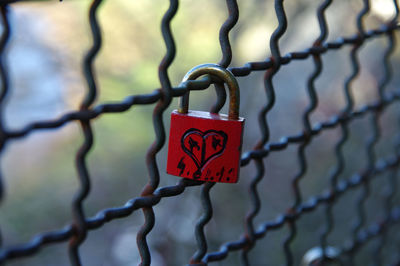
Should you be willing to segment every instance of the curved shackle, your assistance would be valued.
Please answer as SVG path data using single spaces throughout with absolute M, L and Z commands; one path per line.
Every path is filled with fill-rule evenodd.
M 240 95 L 239 86 L 236 79 L 232 73 L 228 70 L 216 64 L 202 64 L 191 69 L 183 78 L 182 83 L 190 80 L 194 80 L 201 76 L 206 74 L 217 77 L 226 83 L 228 87 L 229 91 L 229 97 L 230 101 L 228 119 L 239 120 L 239 115 Z M 189 91 L 187 91 L 180 99 L 178 113 L 188 113 L 189 99 Z
M 324 249 L 320 247 L 314 247 L 308 250 L 302 259 L 301 266 L 323 265 L 341 266 L 343 265 L 341 260 L 339 259 L 340 255 L 340 251 L 336 247 L 328 246 Z

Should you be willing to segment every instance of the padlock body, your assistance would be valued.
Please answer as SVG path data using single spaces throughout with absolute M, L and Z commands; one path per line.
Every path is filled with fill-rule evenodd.
M 214 182 L 235 183 L 238 181 L 240 165 L 240 161 L 244 124 L 244 119 L 233 120 L 229 119 L 227 115 L 219 114 L 214 114 L 207 112 L 189 110 L 188 114 L 182 114 L 175 110 L 171 113 L 171 120 L 168 151 L 167 173 L 177 176 L 202 181 Z

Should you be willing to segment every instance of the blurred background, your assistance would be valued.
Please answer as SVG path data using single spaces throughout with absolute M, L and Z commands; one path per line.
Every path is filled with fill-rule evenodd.
M 11 87 L 4 112 L 8 129 L 19 129 L 35 121 L 56 119 L 66 112 L 77 110 L 87 89 L 82 74 L 82 58 L 92 44 L 87 15 L 90 1 L 42 1 L 12 4 L 10 10 L 12 34 L 7 50 Z M 73 158 L 84 140 L 78 123 L 72 122 L 56 130 L 37 131 L 22 139 L 11 141 L 2 155 L 1 164 L 6 195 L 0 206 L 0 226 L 5 247 L 29 241 L 36 233 L 60 228 L 71 222 L 71 202 L 79 184 Z M 157 71 L 158 65 L 166 51 L 160 29 L 160 21 L 169 3 L 161 0 L 146 1 L 114 0 L 104 1 L 98 13 L 103 35 L 103 46 L 95 62 L 99 92 L 96 104 L 120 101 L 128 95 L 149 93 L 160 86 Z M 119 206 L 139 195 L 148 178 L 144 155 L 155 138 L 151 118 L 154 105 L 136 106 L 123 113 L 106 114 L 93 121 L 95 144 L 87 159 L 93 188 L 84 204 L 87 218 L 105 208 Z M 177 86 L 186 72 L 194 66 L 204 63 L 217 63 L 221 57 L 218 37 L 219 29 L 228 15 L 225 1 L 205 1 L 183 0 L 171 25 L 177 48 L 176 57 L 168 72 L 173 86 Z M 185 265 L 196 250 L 194 227 L 202 212 L 199 187 L 192 187 L 179 196 L 163 199 L 155 208 L 156 224 L 148 238 L 154 265 Z M 314 69 L 312 58 L 292 62 L 282 67 L 273 80 L 276 93 L 276 104 L 268 116 L 272 142 L 302 132 L 302 116 L 309 103 L 307 81 Z M 244 230 L 244 218 L 251 205 L 247 189 L 255 173 L 254 163 L 242 168 L 239 184 L 218 184 L 210 191 L 215 215 L 206 227 L 209 252 L 218 250 L 222 243 L 239 239 Z M 240 19 L 230 34 L 233 56 L 231 66 L 237 67 L 253 61 L 262 61 L 270 56 L 269 39 L 277 24 L 273 1 L 250 0 L 239 1 Z M 142 212 L 138 211 L 127 218 L 110 222 L 98 230 L 91 231 L 80 249 L 83 265 L 137 265 L 139 258 L 136 245 L 136 234 L 143 222 Z M 258 187 L 262 203 L 261 211 L 255 219 L 256 228 L 264 222 L 273 220 L 293 204 L 291 181 L 299 170 L 297 158 L 298 145 L 290 145 L 283 151 L 271 153 L 265 160 L 266 174 Z M 315 84 L 320 103 L 311 116 L 312 123 L 327 121 L 345 107 L 344 82 L 352 74 L 349 45 L 337 50 L 330 50 L 322 56 L 323 70 Z M 306 149 L 308 169 L 300 184 L 304 201 L 330 187 L 329 175 L 336 164 L 334 149 L 341 136 L 340 126 L 325 131 L 313 139 Z M 377 85 L 384 75 L 383 55 L 388 44 L 387 37 L 383 36 L 367 40 L 359 50 L 360 74 L 351 85 L 356 109 L 377 99 Z M 285 2 L 289 28 L 280 41 L 282 55 L 311 47 L 320 32 L 315 10 L 324 1 L 300 0 Z M 241 91 L 241 116 L 246 118 L 243 152 L 250 150 L 261 138 L 256 115 L 267 103 L 262 72 L 254 72 L 238 79 Z M 349 140 L 344 144 L 345 169 L 338 179 L 346 179 L 368 166 L 366 144 L 372 134 L 371 113 L 351 122 Z M 357 33 L 356 17 L 362 8 L 362 1 L 334 1 L 326 12 L 329 29 L 328 41 Z M 341 247 L 348 240 L 355 220 L 356 200 L 363 190 L 359 188 L 342 195 L 333 208 L 335 225 L 328 239 L 329 245 Z M 307 250 L 319 244 L 319 238 L 326 225 L 324 205 L 301 217 L 298 223 L 298 233 L 292 245 L 296 266 Z M 283 241 L 288 235 L 287 227 L 266 234 L 249 254 L 252 265 L 280 265 L 284 263 Z M 385 158 L 393 154 L 395 141 L 399 132 L 400 103 L 393 103 L 379 117 L 380 137 L 374 148 L 377 158 Z M 67 243 L 46 246 L 34 256 L 10 262 L 6 265 L 70 265 L 67 253 Z M 389 173 L 385 173 L 372 181 L 371 194 L 366 203 L 367 224 L 382 219 L 385 194 L 388 188 Z M 371 11 L 365 20 L 366 29 L 375 29 L 394 16 L 394 6 L 391 0 L 371 0 Z M 191 92 L 191 109 L 208 110 L 215 97 L 214 89 Z M 400 235 L 394 227 L 384 251 L 387 264 L 399 253 Z M 167 144 L 157 156 L 161 175 L 161 186 L 174 185 L 180 178 L 165 174 Z M 392 91 L 400 86 L 399 49 L 397 45 L 390 61 L 395 73 L 385 91 Z M 374 239 L 355 256 L 359 265 L 369 265 L 371 251 L 378 244 Z M 239 265 L 239 252 L 233 252 L 224 260 L 209 265 Z M 169 129 L 169 112 L 178 106 L 175 98 L 164 116 L 167 133 Z

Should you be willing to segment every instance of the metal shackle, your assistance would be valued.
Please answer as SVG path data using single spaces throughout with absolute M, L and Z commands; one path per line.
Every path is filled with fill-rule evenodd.
M 228 70 L 216 64 L 202 64 L 191 69 L 183 78 L 182 83 L 190 80 L 194 80 L 201 76 L 206 74 L 217 77 L 226 83 L 228 87 L 229 91 L 229 97 L 230 101 L 228 119 L 239 120 L 239 113 L 240 95 L 239 86 L 236 79 L 232 73 Z M 188 113 L 189 99 L 189 91 L 187 91 L 180 99 L 178 113 Z
M 301 266 L 326 265 L 335 266 L 341 266 L 342 264 L 343 263 L 339 260 L 340 254 L 340 252 L 336 247 L 328 246 L 324 249 L 320 247 L 316 247 L 309 249 L 303 257 L 302 259 Z

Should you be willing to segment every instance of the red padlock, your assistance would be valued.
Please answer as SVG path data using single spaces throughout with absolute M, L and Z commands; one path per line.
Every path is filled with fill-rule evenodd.
M 244 118 L 239 118 L 239 87 L 235 78 L 231 72 L 215 64 L 204 64 L 191 69 L 185 76 L 182 82 L 189 80 L 193 80 L 203 75 L 208 74 L 223 81 L 228 84 L 230 101 L 229 110 L 229 115 L 222 114 L 188 110 L 189 98 L 189 92 L 182 96 L 179 109 L 172 112 L 171 119 L 167 168 L 167 173 L 173 175 L 196 180 L 212 182 L 237 183 L 239 174 L 241 150 L 244 124 Z

